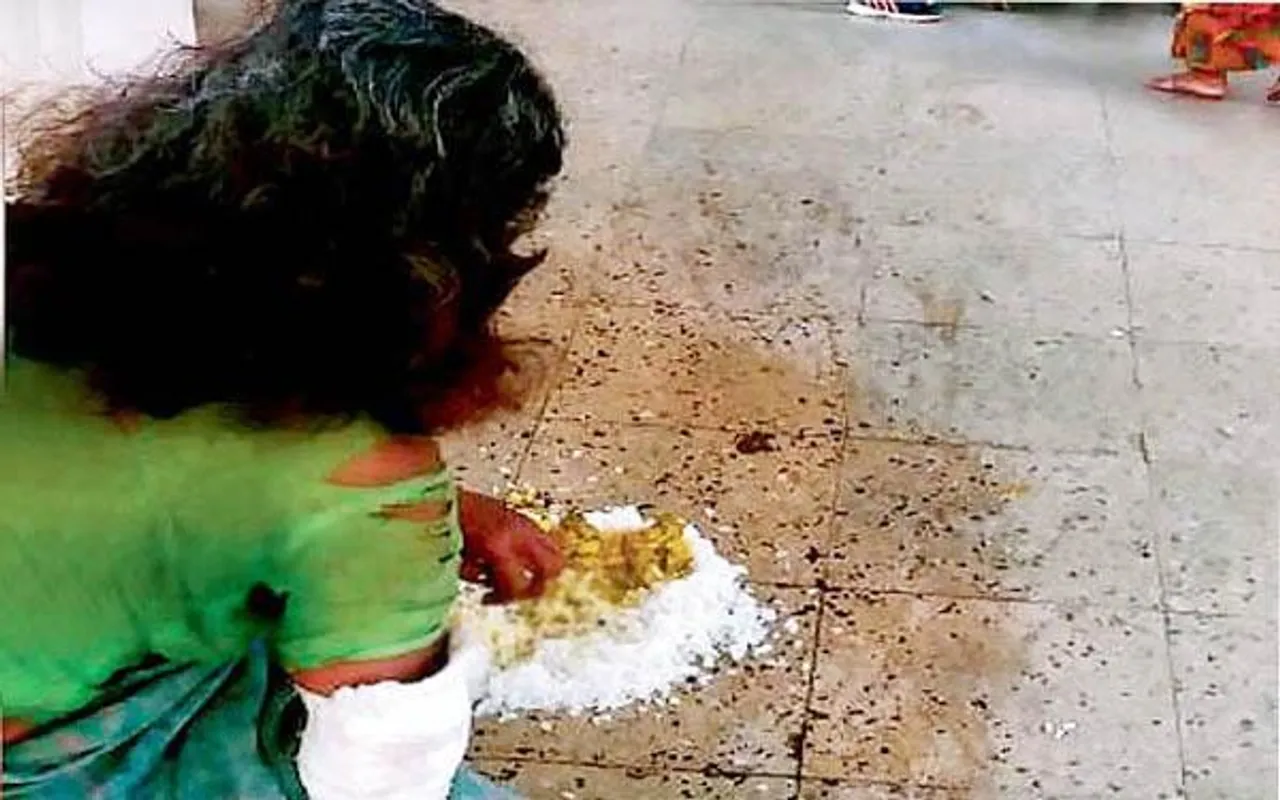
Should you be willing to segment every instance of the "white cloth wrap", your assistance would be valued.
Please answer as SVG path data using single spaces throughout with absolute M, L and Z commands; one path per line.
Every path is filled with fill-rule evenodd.
M 297 762 L 301 782 L 312 800 L 446 800 L 469 743 L 473 705 L 487 677 L 490 656 L 484 647 L 455 636 L 449 662 L 442 671 L 415 683 L 386 682 L 365 686 L 344 688 L 327 697 L 299 690 L 308 711 L 308 720 L 302 734 Z

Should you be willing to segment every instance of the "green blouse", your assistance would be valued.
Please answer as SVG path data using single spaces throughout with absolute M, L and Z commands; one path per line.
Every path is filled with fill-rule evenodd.
M 11 362 L 5 396 L 0 402 L 0 709 L 6 717 L 41 723 L 89 704 L 113 675 L 155 657 L 183 664 L 234 659 L 256 638 L 267 637 L 287 668 L 310 668 L 337 661 L 390 657 L 427 645 L 442 635 L 457 591 L 461 539 L 454 486 L 445 471 L 378 489 L 348 488 L 325 481 L 340 463 L 372 449 L 384 434 L 371 422 L 311 433 L 249 430 L 217 408 L 205 408 L 168 421 L 144 421 L 132 432 L 92 412 L 78 378 L 29 362 Z M 391 520 L 379 513 L 386 505 L 441 500 L 449 513 L 434 524 Z

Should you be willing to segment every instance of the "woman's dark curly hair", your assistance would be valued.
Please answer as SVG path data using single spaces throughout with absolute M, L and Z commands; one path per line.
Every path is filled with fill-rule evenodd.
M 470 391 L 473 406 L 491 398 L 507 362 L 490 331 L 492 315 L 542 255 L 518 257 L 511 246 L 531 226 L 560 167 L 565 136 L 553 93 L 519 50 L 494 33 L 423 0 L 287 0 L 267 26 L 224 48 L 189 51 L 186 64 L 159 77 L 129 82 L 32 138 L 8 213 L 10 345 L 18 356 L 82 371 L 109 407 L 164 418 L 207 403 L 230 404 L 255 423 L 370 415 L 394 430 L 415 430 L 431 424 L 430 408 Z

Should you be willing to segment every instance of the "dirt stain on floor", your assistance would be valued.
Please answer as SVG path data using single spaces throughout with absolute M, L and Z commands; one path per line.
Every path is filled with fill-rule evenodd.
M 848 419 L 858 420 L 857 364 L 843 366 L 813 327 L 824 323 L 759 313 L 736 316 L 707 310 L 707 286 L 730 287 L 743 277 L 745 263 L 778 262 L 756 251 L 778 247 L 773 237 L 748 235 L 760 198 L 735 206 L 721 187 L 703 186 L 682 202 L 617 209 L 592 259 L 613 260 L 620 284 L 614 291 L 594 280 L 593 306 L 576 336 L 566 381 L 547 407 L 558 420 L 615 423 L 614 435 L 625 441 L 631 426 L 668 428 L 672 437 L 687 436 L 687 428 L 719 429 L 738 459 L 777 459 L 771 445 L 785 437 L 838 437 L 841 456 L 804 477 L 834 487 L 820 517 L 830 524 L 807 530 L 813 541 L 785 543 L 785 549 L 810 553 L 822 576 L 823 613 L 817 634 L 811 687 L 762 702 L 758 692 L 734 695 L 698 709 L 697 742 L 660 739 L 642 708 L 594 726 L 584 741 L 548 737 L 529 724 L 485 726 L 489 754 L 502 756 L 514 741 L 557 759 L 647 767 L 670 762 L 743 772 L 774 770 L 791 755 L 811 777 L 947 788 L 950 797 L 986 798 L 994 761 L 1007 752 L 1008 735 L 994 711 L 1027 661 L 1027 647 L 1005 605 L 981 598 L 1007 596 L 1004 577 L 1015 564 L 1004 543 L 990 538 L 983 524 L 1029 489 L 1000 479 L 999 466 L 975 447 L 863 438 L 864 431 L 830 417 L 837 407 L 853 409 Z M 663 491 L 688 508 L 716 508 L 745 487 L 703 482 L 674 465 Z M 687 208 L 698 229 L 658 248 L 644 241 L 620 248 L 617 228 L 630 219 L 646 241 L 660 233 L 650 208 Z M 964 320 L 964 306 L 919 289 L 923 320 L 952 342 Z M 832 226 L 823 199 L 800 198 L 797 206 L 818 230 Z M 738 742 L 744 713 L 772 732 L 748 750 Z M 778 530 L 743 530 L 735 536 L 770 538 Z M 687 296 L 698 308 L 656 300 Z M 620 476 L 645 473 L 619 462 Z M 637 297 L 636 281 L 654 281 L 643 293 Z M 834 404 L 832 374 L 844 397 Z M 539 717 L 539 725 L 561 725 L 555 718 Z M 673 280 L 666 267 L 686 264 Z M 810 669 L 796 663 L 797 680 Z
M 946 444 L 865 439 L 845 428 L 842 457 L 814 480 L 831 480 L 836 486 L 829 533 L 814 532 L 810 549 L 823 574 L 825 611 L 819 632 L 813 688 L 797 750 L 807 774 L 949 788 L 956 795 L 978 798 L 988 796 L 992 760 L 1002 757 L 1007 736 L 993 710 L 1025 664 L 1025 644 L 1006 614 L 1009 606 L 980 598 L 1008 596 L 1004 577 L 1015 564 L 1004 543 L 990 537 L 984 524 L 1029 490 L 1026 484 L 1003 481 L 997 462 L 976 448 Z M 679 347 L 650 347 L 641 363 L 625 359 L 629 384 L 652 375 L 647 391 L 657 398 L 690 379 L 710 397 L 694 408 L 714 406 L 725 421 L 751 419 L 757 426 L 739 441 L 741 458 L 758 458 L 756 444 L 776 435 L 818 435 L 786 413 L 771 420 L 744 410 L 760 408 L 761 397 L 818 397 L 830 392 L 830 382 L 816 379 L 813 368 L 798 369 L 790 348 L 745 335 L 737 325 L 683 319 L 678 327 Z M 844 384 L 856 410 L 857 382 L 845 376 Z M 599 403 L 609 403 L 609 385 L 596 384 Z M 709 728 L 731 736 L 732 720 Z M 794 550 L 804 543 L 786 542 L 785 549 Z M 689 503 L 717 502 L 700 496 Z M 742 487 L 720 486 L 724 494 Z
M 819 775 L 952 788 L 962 796 L 983 797 L 989 786 L 990 761 L 1001 757 L 1005 736 L 993 711 L 1000 699 L 992 696 L 1013 680 L 1025 664 L 1025 646 L 1007 616 L 1007 605 L 973 599 L 1000 593 L 1011 558 L 1001 545 L 980 533 L 980 522 L 997 514 L 1026 488 L 999 480 L 994 464 L 965 447 L 851 439 L 846 446 L 836 524 L 826 562 L 829 583 L 844 588 L 826 592 L 805 756 L 805 769 Z
M 942 340 L 949 344 L 954 342 L 958 331 L 963 321 L 965 309 L 960 301 L 943 299 L 930 289 L 918 287 L 912 290 L 920 304 L 923 324 L 939 329 Z
M 1000 594 L 1011 558 L 999 542 L 986 538 L 981 524 L 1028 490 L 1025 485 L 1002 482 L 996 464 L 971 447 L 858 438 L 859 430 L 815 423 L 810 403 L 831 394 L 833 369 L 817 368 L 813 346 L 823 339 L 812 327 L 798 353 L 790 333 L 765 335 L 754 321 L 659 305 L 650 313 L 603 308 L 600 323 L 579 329 L 567 390 L 550 404 L 559 419 L 611 420 L 622 445 L 632 425 L 668 427 L 679 438 L 685 425 L 720 428 L 726 447 L 740 459 L 776 458 L 769 445 L 781 437 L 840 437 L 840 457 L 805 473 L 805 479 L 834 487 L 820 518 L 830 524 L 806 526 L 805 539 L 779 543 L 779 549 L 811 552 L 825 583 L 811 695 L 804 691 L 767 700 L 764 717 L 776 720 L 776 731 L 747 750 L 739 740 L 744 710 L 734 703 L 761 703 L 758 693 L 738 694 L 701 711 L 696 744 L 657 739 L 643 709 L 595 727 L 589 741 L 552 744 L 527 723 L 508 734 L 559 759 L 641 766 L 670 762 L 674 751 L 690 751 L 683 764 L 705 763 L 708 768 L 749 772 L 793 753 L 811 776 L 949 788 L 954 796 L 983 798 L 992 760 L 1000 757 L 1005 735 L 992 709 L 1025 662 L 1025 645 L 1005 616 L 1005 605 L 973 599 Z M 662 490 L 685 508 L 731 508 L 731 499 L 749 488 L 683 476 L 678 463 Z M 733 557 L 742 536 L 777 537 L 780 530 L 744 530 L 722 543 Z M 485 726 L 489 746 L 501 753 L 505 726 Z M 609 482 L 640 480 L 646 468 L 619 463 L 625 472 Z M 642 496 L 646 488 L 627 484 L 613 488 Z M 856 395 L 856 382 L 845 375 L 841 384 Z M 809 671 L 796 664 L 797 681 Z

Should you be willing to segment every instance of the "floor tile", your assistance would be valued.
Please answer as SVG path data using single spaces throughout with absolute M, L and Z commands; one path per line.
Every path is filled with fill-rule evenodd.
M 709 687 L 678 695 L 678 705 L 633 708 L 604 719 L 558 717 L 535 714 L 508 722 L 488 721 L 480 724 L 473 741 L 473 754 L 480 759 L 524 759 L 573 762 L 616 767 L 712 769 L 736 773 L 793 774 L 796 768 L 796 747 L 801 731 L 817 607 L 816 590 L 772 590 L 761 586 L 757 592 L 781 612 L 778 631 L 783 631 L 771 656 L 733 668 L 717 677 Z
M 1138 240 L 1280 249 L 1280 233 L 1274 230 L 1275 226 L 1257 225 L 1256 220 L 1264 218 L 1271 206 L 1265 193 L 1255 192 L 1237 176 L 1244 174 L 1269 174 L 1280 165 L 1272 154 L 1263 162 L 1241 163 L 1233 157 L 1230 162 L 1220 156 L 1212 158 L 1218 167 L 1203 164 L 1193 170 L 1186 169 L 1186 158 L 1141 156 L 1118 162 L 1120 215 L 1126 235 Z M 1152 191 L 1153 184 L 1160 187 L 1158 191 Z
M 1264 787 L 1277 787 L 1277 631 L 1273 604 L 1270 615 L 1224 618 L 1174 617 L 1171 622 L 1171 644 L 1185 752 L 1187 789 L 1190 800 L 1233 800 L 1246 797 L 1263 797 Z
M 697 773 L 663 770 L 659 772 L 513 761 L 505 762 L 485 762 L 472 764 L 478 771 L 520 792 L 526 800 L 627 800 L 631 798 L 650 800 L 789 800 L 796 795 L 794 781 L 786 778 L 748 776 L 730 777 L 705 776 Z
M 1198 461 L 1161 461 L 1151 465 L 1151 497 L 1154 527 L 1161 552 L 1167 604 L 1172 610 L 1216 614 L 1265 614 L 1275 610 L 1277 594 L 1277 550 L 1280 546 L 1280 473 L 1250 465 L 1213 465 Z
M 1242 347 L 1193 343 L 1166 343 L 1139 339 L 1137 352 L 1146 445 L 1153 459 L 1198 460 L 1208 464 L 1251 464 L 1266 470 L 1280 464 L 1280 405 L 1275 401 L 1280 394 L 1280 347 Z
M 496 316 L 496 330 L 507 344 L 517 370 L 507 378 L 517 408 L 500 410 L 483 420 L 443 434 L 440 439 L 450 466 L 461 482 L 473 490 L 500 494 L 516 480 L 522 460 L 540 420 L 549 394 L 564 375 L 568 348 L 583 311 L 573 300 L 571 284 L 566 276 L 549 263 L 525 280 Z
M 1120 214 L 1126 234 L 1130 239 L 1280 249 L 1280 233 L 1274 225 L 1257 224 L 1268 216 L 1270 207 L 1266 193 L 1255 191 L 1238 176 L 1273 174 L 1280 166 L 1280 155 L 1267 145 L 1267 131 L 1273 116 L 1260 100 L 1261 87 L 1256 87 L 1253 102 L 1231 101 L 1219 104 L 1188 104 L 1177 98 L 1141 96 L 1107 101 L 1107 106 L 1117 157 Z M 1233 131 L 1233 147 L 1221 147 L 1221 130 Z
M 1002 146 L 1017 145 L 1060 148 L 1068 141 L 1073 148 L 1091 148 L 1103 153 L 1108 145 L 1101 92 L 1088 82 L 1047 82 L 1006 75 L 996 79 L 962 78 L 925 88 L 904 100 L 907 136 L 897 139 L 894 153 L 902 157 L 941 156 L 963 161 L 990 150 L 991 141 L 999 141 Z
M 1177 746 L 1162 619 L 1156 612 L 1136 612 L 1123 619 L 1108 612 L 1058 609 L 1046 605 L 836 592 L 829 595 L 822 625 L 804 768 L 806 775 L 971 789 L 1000 797 L 1079 796 L 1173 797 L 1178 775 Z
M 547 78 L 563 110 L 567 132 L 564 170 L 555 185 L 554 215 L 567 234 L 578 229 L 611 202 L 616 202 L 634 161 L 641 154 L 658 119 L 685 42 L 697 21 L 697 12 L 681 0 L 653 0 L 644 4 L 568 0 L 553 7 L 538 3 L 513 4 L 504 0 L 460 0 L 449 5 L 495 28 L 521 46 Z
M 1131 447 L 1138 431 L 1129 345 L 1121 339 L 1031 334 L 1023 331 L 941 327 L 873 322 L 842 330 L 838 335 L 840 353 L 850 362 L 850 417 L 863 428 L 899 434 L 934 436 L 1034 448 L 1120 451 Z
M 581 299 L 576 289 L 572 268 L 557 257 L 552 250 L 546 262 L 525 278 L 499 310 L 496 319 L 497 330 L 503 338 L 518 341 L 530 340 L 563 348 L 567 346 L 582 317 Z
M 638 119 L 652 122 L 666 92 L 669 72 L 677 65 L 683 45 L 697 23 L 698 13 L 681 0 L 655 0 L 645 5 L 585 0 L 566 0 L 553 10 L 541 4 L 514 4 L 500 0 L 455 0 L 450 6 L 491 27 L 517 43 L 546 75 L 575 130 L 579 123 L 607 123 L 615 127 Z
M 1242 172 L 1252 173 L 1275 163 L 1273 154 L 1265 152 L 1271 115 L 1261 96 L 1270 82 L 1265 75 L 1251 76 L 1237 73 L 1231 82 L 1233 98 L 1221 103 L 1187 102 L 1187 98 L 1152 92 L 1135 80 L 1107 87 L 1104 100 L 1111 142 L 1117 157 L 1128 160 L 1147 160 L 1150 166 L 1169 161 L 1181 161 L 1190 168 L 1179 170 L 1177 176 L 1167 176 L 1159 185 L 1170 186 L 1170 180 L 1213 168 L 1229 159 L 1234 159 Z M 1131 63 L 1136 75 L 1153 75 L 1173 70 L 1169 63 L 1145 58 L 1151 51 L 1143 53 L 1116 53 L 1119 59 L 1139 57 L 1143 60 Z M 1224 128 L 1233 131 L 1232 147 L 1224 148 L 1221 133 Z M 1208 235 L 1214 231 L 1199 231 Z
M 999 149 L 975 152 L 967 157 L 936 156 L 887 159 L 880 171 L 879 179 L 865 199 L 859 212 L 874 225 L 904 225 L 917 227 L 920 236 L 928 236 L 933 228 L 968 230 L 995 237 L 1069 235 L 1114 238 L 1120 231 L 1116 209 L 1115 167 L 1106 151 L 1099 147 L 1063 147 L 1047 160 L 1041 146 L 1003 143 Z
M 863 227 L 858 217 L 863 188 L 873 177 L 874 163 L 839 138 L 811 136 L 770 137 L 755 131 L 713 132 L 678 128 L 658 129 L 633 173 L 625 198 L 613 207 L 599 237 L 596 269 L 587 277 L 600 295 L 629 300 L 669 300 L 735 311 L 761 311 L 794 308 L 856 314 L 864 274 Z
M 1019 452 L 966 447 L 852 440 L 846 444 L 836 531 L 823 563 L 830 584 L 868 589 L 989 597 L 1103 603 L 1118 607 L 1134 605 L 1155 608 L 1159 600 L 1159 579 L 1146 502 L 1146 473 L 1137 455 L 1097 456 Z
M 923 34 L 917 26 L 900 26 L 887 33 L 873 22 L 867 25 L 880 42 L 890 41 L 897 60 L 949 82 L 974 81 L 999 81 L 1007 85 L 1041 87 L 1045 95 L 1078 109 L 1082 118 L 1090 114 L 1087 95 L 1059 91 L 1065 88 L 1100 86 L 1109 81 L 1142 93 L 1141 81 L 1133 78 L 1168 66 L 1168 37 L 1173 15 L 1158 6 L 1141 4 L 1080 6 L 1046 4 L 1039 6 L 1016 6 L 1011 12 L 999 13 L 978 5 L 948 7 L 946 25 L 925 27 Z M 1039 106 L 1028 103 L 1028 114 L 1040 113 Z M 1058 138 L 1048 147 L 1058 148 L 1068 143 Z
M 499 412 L 483 420 L 459 429 L 452 430 L 439 437 L 445 459 L 460 484 L 470 490 L 501 496 L 508 488 L 516 483 L 521 464 L 538 424 L 535 407 L 513 412 Z
M 682 59 L 682 78 L 665 104 L 663 124 L 714 130 L 754 130 L 773 135 L 820 133 L 874 144 L 877 135 L 893 128 L 900 99 L 893 61 L 876 58 L 870 45 L 875 39 L 875 32 L 848 23 L 836 7 L 743 4 L 737 8 L 727 4 L 711 9 L 687 43 Z
M 1117 242 L 1027 234 L 1014 237 L 995 237 L 973 230 L 886 226 L 876 230 L 866 243 L 872 257 L 871 278 L 867 285 L 865 315 L 872 320 L 910 321 L 942 326 L 968 324 L 984 327 L 1004 326 L 1105 336 L 1129 323 L 1124 274 Z
M 817 556 L 829 536 L 839 467 L 840 441 L 827 437 L 781 437 L 760 439 L 758 451 L 752 437 L 714 431 L 551 422 L 538 433 L 521 476 L 522 482 L 564 501 L 586 508 L 629 503 L 648 505 L 693 519 L 726 557 L 747 567 L 753 580 L 811 585 L 818 576 Z
M 1280 341 L 1280 252 L 1151 243 L 1129 243 L 1126 248 L 1132 287 L 1135 327 L 1152 340 L 1269 347 Z
M 783 433 L 829 430 L 842 425 L 843 412 L 827 326 L 821 319 L 736 317 L 673 306 L 656 304 L 643 306 L 608 306 L 595 309 L 588 317 L 572 348 L 569 379 L 553 396 L 547 411 L 554 418 L 609 422 L 649 422 Z

